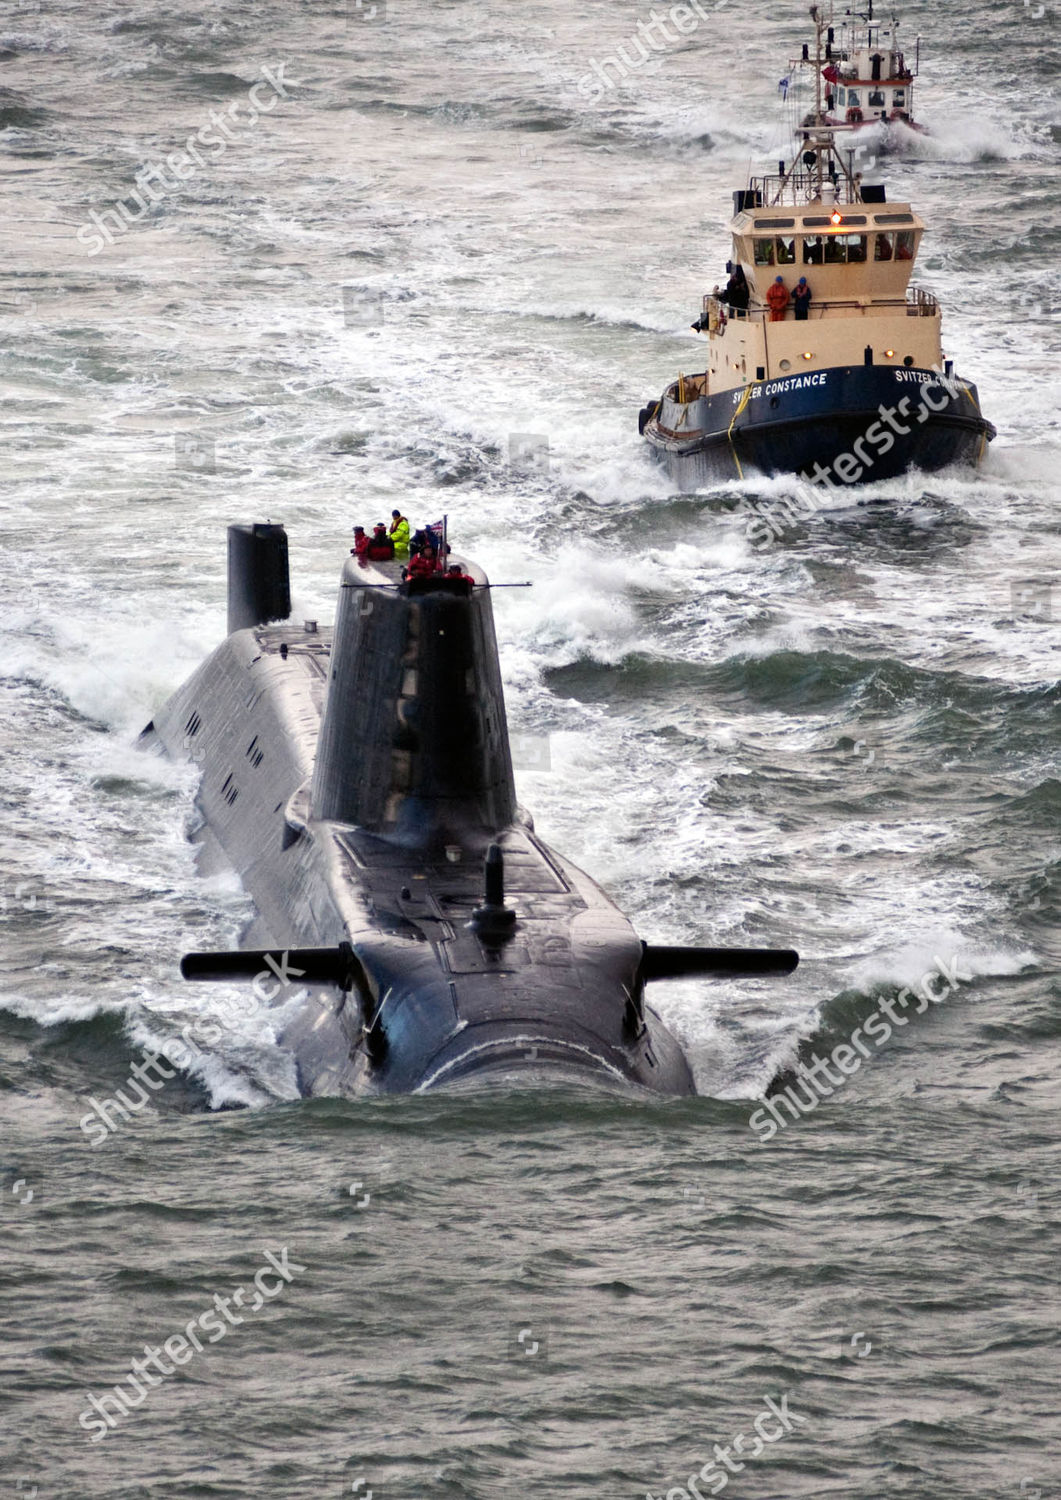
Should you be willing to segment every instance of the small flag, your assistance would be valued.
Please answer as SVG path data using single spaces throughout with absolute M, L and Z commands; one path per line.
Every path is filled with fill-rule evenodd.
M 429 524 L 424 528 L 431 539 L 435 549 L 438 569 L 442 570 L 450 550 L 447 539 L 447 516 L 443 516 L 440 520 Z
M 790 84 L 790 77 L 786 77 L 779 81 L 778 87 L 782 94 L 783 101 L 787 100 L 787 94 Z

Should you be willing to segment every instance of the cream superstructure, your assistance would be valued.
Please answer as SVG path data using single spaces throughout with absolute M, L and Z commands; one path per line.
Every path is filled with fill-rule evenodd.
M 935 296 L 910 282 L 925 225 L 908 204 L 854 202 L 838 205 L 827 184 L 824 197 L 801 205 L 745 208 L 731 222 L 735 264 L 740 264 L 751 292 L 747 311 L 729 308 L 713 293 L 704 298 L 704 319 L 710 346 L 705 386 L 711 393 L 745 385 L 750 380 L 768 380 L 841 365 L 862 363 L 938 369 L 942 361 L 941 312 Z M 772 321 L 766 293 L 779 274 L 790 294 L 803 276 L 813 293 L 807 321 L 797 320 L 791 300 L 781 321 Z

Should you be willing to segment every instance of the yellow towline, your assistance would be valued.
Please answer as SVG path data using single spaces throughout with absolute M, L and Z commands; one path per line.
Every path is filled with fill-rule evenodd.
M 751 396 L 752 389 L 759 382 L 753 381 L 747 384 L 740 402 L 734 412 L 727 430 L 727 438 L 730 444 L 737 470 L 738 476 L 743 481 L 744 475 L 732 436 L 733 427 L 737 419 L 745 409 Z

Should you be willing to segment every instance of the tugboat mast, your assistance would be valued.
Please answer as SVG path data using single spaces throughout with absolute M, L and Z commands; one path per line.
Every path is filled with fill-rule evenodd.
M 822 33 L 824 22 L 820 16 L 816 5 L 811 7 L 810 14 L 816 25 L 815 82 L 815 123 L 818 127 L 824 124 L 822 89 L 823 74 L 822 69 L 823 60 L 822 53 Z
M 828 30 L 831 38 L 832 28 L 816 4 L 810 7 L 810 14 L 816 25 L 814 70 L 815 80 L 815 107 L 813 119 L 805 124 L 801 132 L 803 149 L 786 169 L 783 162 L 776 189 L 771 178 L 760 178 L 765 201 L 773 207 L 786 201 L 794 203 L 834 200 L 839 202 L 839 181 L 842 174 L 846 190 L 846 203 L 860 202 L 860 177 L 854 174 L 851 160 L 853 153 L 849 152 L 849 163 L 845 165 L 836 148 L 834 127 L 829 122 L 823 94 L 823 68 L 832 58 L 832 43 L 828 38 L 823 46 L 823 34 Z

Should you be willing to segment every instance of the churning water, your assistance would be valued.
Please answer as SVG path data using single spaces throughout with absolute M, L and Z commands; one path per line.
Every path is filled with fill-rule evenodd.
M 756 548 L 737 502 L 791 499 L 793 480 L 754 480 L 676 496 L 637 439 L 636 409 L 703 354 L 688 326 L 723 267 L 731 189 L 784 152 L 776 84 L 808 29 L 801 5 L 702 3 L 687 34 L 642 60 L 634 41 L 649 9 L 601 0 L 298 0 L 164 5 L 10 0 L 0 23 L 4 351 L 2 996 L 3 1475 L 12 1495 L 51 1497 L 598 1497 L 729 1492 L 748 1500 L 1061 1495 L 1057 1341 L 1059 989 L 1058 550 L 1056 12 L 1028 2 L 905 7 L 904 31 L 924 36 L 918 111 L 933 133 L 885 166 L 890 198 L 911 198 L 930 226 L 917 277 L 943 300 L 945 343 L 1000 432 L 982 471 L 910 477 L 862 492 Z M 328 619 L 350 528 L 400 505 L 418 525 L 447 511 L 455 540 L 497 580 L 535 585 L 494 595 L 512 731 L 526 737 L 518 787 L 546 839 L 598 877 L 651 940 L 796 945 L 804 961 L 788 982 L 660 985 L 657 1002 L 690 1051 L 703 1097 L 683 1102 L 497 1089 L 371 1103 L 299 1102 L 267 1015 L 244 1014 L 115 1131 L 81 1129 L 92 1100 L 129 1096 L 132 1065 L 230 998 L 181 986 L 179 954 L 234 943 L 249 909 L 235 881 L 199 879 L 187 841 L 195 776 L 137 751 L 135 734 L 223 633 L 225 524 L 269 518 L 288 524 L 297 612 Z M 797 1120 L 754 1114 L 773 1075 L 847 1044 L 859 1030 L 865 1054 Z M 901 988 L 935 993 L 866 1046 Z M 177 1336 L 134 1402 L 131 1362 Z

